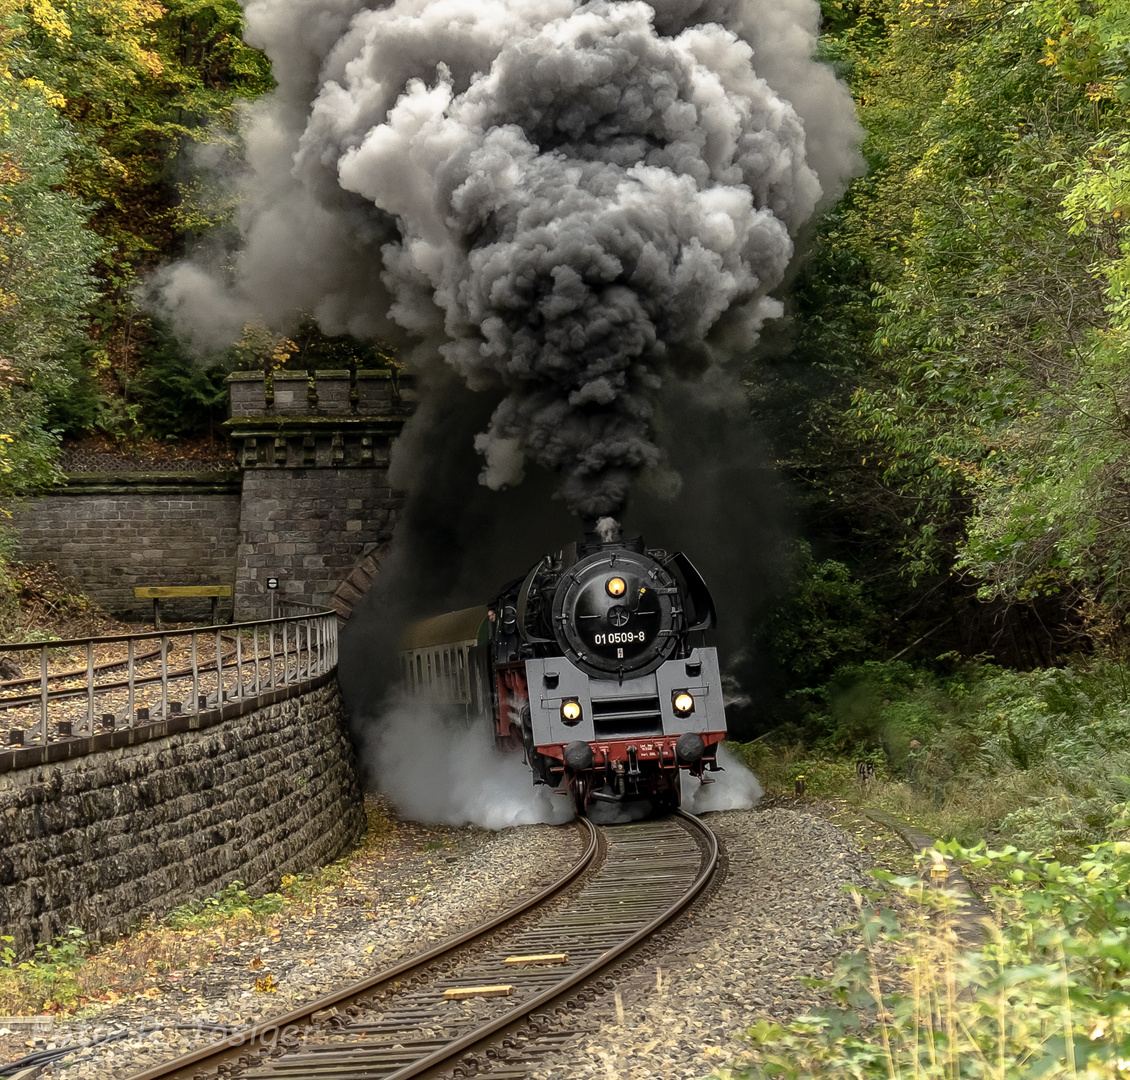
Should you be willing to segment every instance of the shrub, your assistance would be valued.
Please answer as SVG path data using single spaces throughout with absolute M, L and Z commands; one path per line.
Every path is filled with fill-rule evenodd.
M 31 959 L 18 961 L 11 945 L 13 938 L 7 935 L 0 940 L 0 997 L 0 1008 L 21 1008 L 30 1003 L 35 1011 L 68 1007 L 76 1002 L 82 989 L 78 979 L 78 971 L 85 963 L 91 946 L 80 928 L 71 926 L 51 944 L 39 943 Z
M 1130 1067 L 1130 907 L 1124 885 L 1130 878 L 1130 843 L 1094 845 L 1076 869 L 1009 848 L 999 852 L 940 845 L 931 857 L 964 859 L 1009 883 L 993 891 L 996 919 L 983 946 L 959 950 L 954 919 L 963 902 L 952 890 L 933 890 L 918 877 L 902 878 L 876 873 L 896 893 L 900 914 L 875 904 L 876 896 L 855 895 L 860 915 L 854 929 L 861 947 L 844 955 L 832 979 L 816 982 L 831 994 L 834 1004 L 783 1026 L 761 1021 L 747 1032 L 752 1050 L 734 1068 L 711 1073 L 712 1080 L 872 1080 L 1007 1078 L 1018 1077 L 1124 1079 Z M 898 962 L 898 977 L 885 974 L 891 954 Z
M 855 662 L 872 653 L 880 620 L 863 587 L 845 564 L 832 560 L 816 561 L 807 542 L 799 542 L 792 556 L 791 577 L 794 583 L 791 594 L 768 619 L 762 628 L 756 650 L 789 674 L 794 686 L 819 686 L 840 666 Z
M 1109 794 L 1086 798 L 1064 792 L 1043 798 L 1032 804 L 1012 812 L 1001 821 L 998 831 L 1018 847 L 1047 854 L 1059 859 L 1074 861 L 1089 847 L 1104 840 L 1127 817 L 1127 804 L 1113 802 Z
M 176 907 L 165 918 L 165 923 L 174 930 L 191 929 L 208 929 L 222 923 L 253 924 L 264 925 L 272 915 L 277 914 L 284 905 L 284 897 L 277 893 L 269 893 L 254 899 L 246 890 L 243 882 L 235 881 L 221 891 L 201 900 Z

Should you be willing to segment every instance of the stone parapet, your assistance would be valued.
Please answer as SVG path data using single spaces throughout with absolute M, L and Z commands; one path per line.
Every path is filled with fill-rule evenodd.
M 358 840 L 364 829 L 363 799 L 335 677 L 311 683 L 303 694 L 212 717 L 212 722 L 132 741 L 128 745 L 87 748 L 90 752 L 37 764 L 29 761 L 0 773 L 0 935 L 12 935 L 18 956 L 27 956 L 38 942 L 48 942 L 72 925 L 96 940 L 119 935 L 146 917 L 215 893 L 238 879 L 256 894 L 277 887 L 283 875 L 309 871 L 332 860 Z
M 228 376 L 232 420 L 236 425 L 245 418 L 293 419 L 303 417 L 342 418 L 403 417 L 410 414 L 416 402 L 415 382 L 411 375 L 389 370 L 318 370 L 310 373 L 278 372 L 272 375 L 243 372 Z

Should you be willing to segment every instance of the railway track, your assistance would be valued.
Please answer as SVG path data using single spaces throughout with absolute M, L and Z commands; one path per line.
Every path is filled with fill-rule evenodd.
M 42 746 L 56 738 L 97 734 L 95 728 L 135 727 L 185 712 L 190 714 L 219 707 L 226 700 L 290 686 L 328 672 L 337 662 L 337 613 L 298 604 L 310 613 L 235 624 L 59 641 L 12 643 L 2 646 L 8 655 L 38 657 L 39 676 L 21 676 L 0 683 L 0 721 L 8 725 L 11 744 L 16 747 L 36 742 Z M 86 667 L 52 671 L 54 656 L 85 650 Z M 85 698 L 84 714 L 65 715 L 68 704 Z M 117 655 L 107 658 L 104 650 L 112 645 Z M 124 671 L 125 677 L 113 678 L 115 672 Z M 96 665 L 95 652 L 103 653 Z
M 606 974 L 623 956 L 669 923 L 707 886 L 718 863 L 717 843 L 711 831 L 694 817 L 681 814 L 667 819 L 598 829 L 586 821 L 578 823 L 589 832 L 589 848 L 568 873 L 530 900 L 465 935 L 296 1010 L 134 1076 L 129 1080 L 203 1080 L 218 1075 L 256 1080 L 408 1080 L 413 1077 L 466 1076 L 485 1069 L 494 1079 L 525 1077 L 527 1064 L 571 1035 L 568 1019 L 556 1020 L 552 1013 L 616 987 Z
M 46 698 L 49 703 L 87 697 L 88 690 L 85 684 L 79 687 L 68 687 L 62 684 L 86 677 L 89 671 L 85 667 L 49 674 L 47 678 L 48 685 L 59 684 L 59 688 L 47 690 Z M 129 667 L 129 660 L 121 659 L 93 665 L 92 672 L 97 681 L 98 692 L 129 688 L 129 679 L 106 681 L 103 676 Z M 0 712 L 14 710 L 40 704 L 44 697 L 41 691 L 23 695 L 0 696 Z M 225 634 L 221 668 L 226 671 L 236 667 L 236 653 L 234 639 Z M 41 677 L 35 676 L 0 682 L 0 694 L 25 686 L 40 685 Z M 136 656 L 133 661 L 140 667 L 161 659 L 161 649 L 157 648 Z M 162 677 L 161 673 L 138 675 L 133 682 L 136 687 L 160 684 Z M 169 680 L 184 679 L 193 676 L 193 667 L 186 665 L 180 668 L 168 670 L 165 678 Z M 169 650 L 165 656 L 171 655 L 173 650 Z

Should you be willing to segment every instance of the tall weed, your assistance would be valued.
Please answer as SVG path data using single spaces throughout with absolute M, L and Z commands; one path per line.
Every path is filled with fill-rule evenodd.
M 932 889 L 919 878 L 876 874 L 894 892 L 895 907 L 882 907 L 883 896 L 855 894 L 860 917 L 853 928 L 861 947 L 845 954 L 832 978 L 819 982 L 835 1003 L 784 1026 L 762 1021 L 747 1031 L 751 1049 L 745 1059 L 711 1075 L 711 1080 L 915 1080 L 942 1077 L 952 1080 L 1017 1080 L 1021 1078 L 1123 1080 L 1130 1074 L 1130 905 L 1125 888 L 1130 876 L 1130 842 L 1094 845 L 1075 868 L 1008 848 L 999 852 L 940 845 L 933 858 L 953 857 L 988 870 L 1007 884 L 993 890 L 995 918 L 987 923 L 985 941 L 976 948 L 962 949 L 957 927 L 963 901 L 954 891 Z

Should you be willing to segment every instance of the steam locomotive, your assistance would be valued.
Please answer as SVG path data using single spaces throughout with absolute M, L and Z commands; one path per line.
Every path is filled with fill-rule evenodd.
M 594 801 L 621 803 L 648 800 L 656 810 L 675 809 L 680 803 L 680 774 L 686 771 L 708 784 L 726 728 L 717 651 L 703 644 L 705 633 L 715 625 L 715 608 L 706 584 L 685 554 L 646 548 L 641 539 L 624 541 L 615 522 L 603 518 L 586 533 L 585 542 L 544 558 L 523 577 L 503 587 L 491 603 L 413 623 L 401 638 L 402 677 L 409 693 L 475 716 L 490 716 L 499 747 L 524 754 L 535 784 L 545 784 L 571 795 L 582 815 Z

